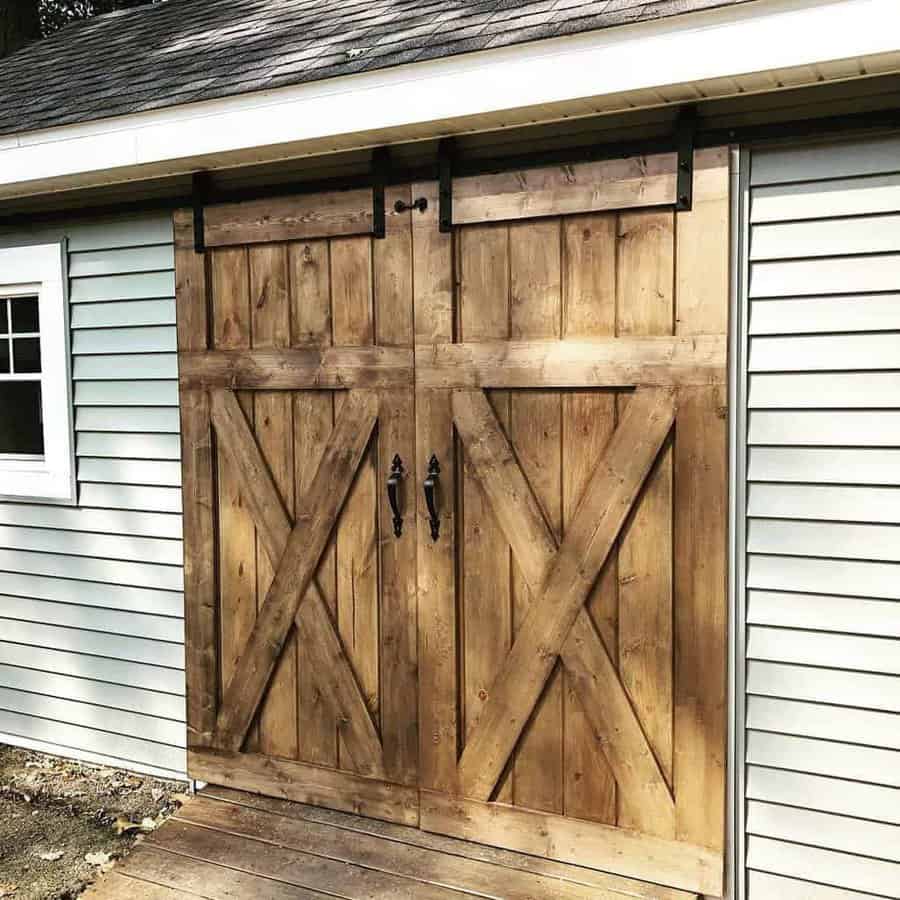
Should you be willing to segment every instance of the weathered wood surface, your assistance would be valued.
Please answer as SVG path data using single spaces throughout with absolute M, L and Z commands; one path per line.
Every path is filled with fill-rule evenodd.
M 474 342 L 427 345 L 416 349 L 416 384 L 423 388 L 598 388 L 679 385 L 715 385 L 724 383 L 726 375 L 727 339 L 725 335 L 702 335 L 694 337 L 629 337 L 591 340 Z
M 453 182 L 453 224 L 458 225 L 549 216 L 671 204 L 676 201 L 677 159 L 673 152 L 643 157 L 635 157 L 456 178 Z
M 483 862 L 564 882 L 587 886 L 598 892 L 595 896 L 606 897 L 605 892 L 650 900 L 686 900 L 695 895 L 678 890 L 606 873 L 597 869 L 559 863 L 542 856 L 530 855 L 446 836 L 384 821 L 361 817 L 339 811 L 314 807 L 273 798 L 249 794 L 218 786 L 209 786 L 202 791 L 204 796 L 278 814 L 292 819 L 329 825 L 348 830 L 358 835 L 369 835 L 473 861 Z
M 298 240 L 372 233 L 372 192 L 368 188 L 338 192 L 269 198 L 236 203 L 210 205 L 204 208 L 206 246 L 215 247 Z
M 432 542 L 421 485 L 431 455 L 446 461 L 451 459 L 454 439 L 449 392 L 424 390 L 416 392 L 416 457 L 418 465 L 415 499 L 417 562 L 419 713 L 419 784 L 441 790 L 449 790 L 455 785 L 459 723 L 455 689 L 457 653 L 455 566 L 456 538 L 451 498 L 455 496 L 456 469 L 450 464 L 442 467 L 440 499 L 442 541 Z M 450 343 L 453 335 L 453 276 L 452 236 L 438 230 L 438 183 L 414 184 L 412 193 L 428 200 L 427 211 L 413 219 L 413 274 L 416 343 Z
M 215 526 L 213 512 L 215 504 L 214 465 L 208 396 L 202 391 L 184 389 L 180 396 L 182 456 L 182 484 L 190 486 L 183 503 L 184 525 L 184 570 L 185 592 L 191 601 L 185 605 L 185 642 L 188 746 L 207 746 L 211 741 L 216 719 L 220 661 L 216 652 L 216 619 Z M 190 210 L 178 210 L 174 217 L 175 232 L 187 247 L 176 250 L 176 296 L 179 351 L 201 352 L 207 349 L 207 283 L 205 261 L 193 251 L 193 218 Z
M 418 493 L 418 461 L 415 444 L 415 395 L 411 375 L 403 384 L 380 391 L 377 456 L 378 512 L 380 584 L 379 623 L 380 712 L 382 745 L 386 778 L 407 785 L 418 785 L 418 694 L 417 685 L 418 643 L 416 575 L 416 526 L 415 499 Z M 410 186 L 386 189 L 386 208 L 395 212 L 387 217 L 385 239 L 373 242 L 373 275 L 376 344 L 411 356 L 414 339 L 413 294 L 413 256 L 411 216 L 419 213 L 395 213 L 396 201 L 411 202 Z M 402 535 L 395 536 L 385 487 L 395 456 L 399 456 L 406 472 L 398 490 L 403 524 Z
M 674 447 L 674 639 L 677 650 L 674 673 L 674 790 L 676 797 L 676 838 L 721 850 L 725 845 L 727 607 L 726 603 L 728 495 L 727 486 L 727 394 L 724 386 L 684 389 L 680 393 L 679 438 Z M 677 215 L 676 333 L 687 336 L 728 330 L 727 298 L 729 270 L 728 208 L 729 169 L 727 148 L 716 148 L 697 152 L 694 210 Z
M 182 387 L 204 389 L 216 388 L 282 390 L 334 390 L 358 388 L 372 389 L 405 387 L 411 383 L 413 375 L 413 351 L 386 347 L 330 347 L 322 349 L 292 349 L 182 353 L 179 357 L 179 376 Z
M 508 221 L 532 215 L 525 202 L 492 220 L 482 192 L 480 213 L 454 234 L 455 258 L 416 295 L 417 427 L 440 452 L 442 471 L 452 470 L 454 493 L 442 500 L 456 541 L 428 555 L 449 554 L 439 585 L 419 580 L 441 604 L 440 632 L 428 640 L 439 677 L 421 681 L 422 708 L 440 720 L 422 746 L 423 768 L 442 767 L 436 794 L 465 803 L 556 815 L 562 821 L 605 823 L 632 837 L 617 872 L 657 846 L 684 847 L 683 869 L 707 867 L 694 883 L 721 889 L 721 852 L 724 736 L 720 729 L 725 596 L 719 550 L 725 546 L 725 487 L 718 474 L 724 464 L 724 398 L 727 375 L 727 268 L 719 254 L 727 235 L 728 154 L 718 149 L 697 154 L 697 202 L 691 214 L 659 209 L 568 215 L 570 198 L 549 200 L 538 221 Z M 603 490 L 596 487 L 598 461 L 616 451 L 627 468 L 642 456 L 640 441 L 655 429 L 635 403 L 656 391 L 671 405 L 610 541 L 588 536 L 586 509 L 593 509 L 594 523 L 610 515 L 614 476 Z M 597 557 L 570 566 L 573 582 L 554 574 L 580 533 Z M 480 816 L 468 823 L 468 836 L 491 841 L 498 830 Z M 694 795 L 710 826 L 703 826 L 678 795 L 678 782 Z M 700 594 L 690 598 L 683 556 L 690 553 Z M 443 722 L 452 723 L 459 752 L 440 744 Z M 700 397 L 716 411 L 717 422 L 692 412 Z M 702 235 L 707 227 L 717 232 L 709 262 Z M 708 639 L 713 653 L 701 667 L 699 641 Z M 664 865 L 657 880 L 672 883 Z M 691 702 L 703 715 L 690 721 Z M 432 431 L 449 436 L 438 445 Z M 553 840 L 540 852 L 557 852 Z
M 294 619 L 300 639 L 309 656 L 310 664 L 308 675 L 316 684 L 337 725 L 358 770 L 363 774 L 381 778 L 384 774 L 381 743 L 362 694 L 335 628 L 318 584 L 313 579 Z M 213 420 L 221 447 L 230 459 L 247 501 L 261 543 L 273 571 L 281 559 L 290 538 L 292 523 L 284 507 L 279 489 L 275 484 L 237 401 L 231 391 L 213 392 Z
M 216 742 L 221 748 L 236 750 L 240 748 L 277 662 L 302 599 L 312 580 L 338 516 L 350 491 L 377 417 L 377 401 L 371 394 L 353 392 L 349 396 L 337 420 L 312 485 L 304 498 L 299 502 L 296 523 L 265 601 L 224 695 L 218 717 Z
M 421 822 L 423 828 L 465 839 L 483 841 L 495 846 L 620 873 L 628 877 L 663 883 L 682 890 L 716 897 L 721 896 L 723 885 L 721 855 L 701 847 L 664 840 L 606 825 L 524 809 L 504 804 L 450 797 L 436 792 L 422 791 Z
M 370 900 L 377 897 L 447 900 L 475 896 L 520 900 L 690 900 L 698 895 L 576 865 L 549 862 L 539 857 L 446 837 L 437 837 L 411 827 L 214 786 L 203 790 L 86 894 L 95 900 L 126 897 L 168 900 L 199 896 L 220 900 L 237 896 L 295 900 L 337 896 L 350 900 Z
M 635 396 L 586 489 L 571 526 L 541 584 L 541 592 L 527 614 L 509 654 L 495 680 L 493 693 L 484 706 L 478 725 L 467 742 L 458 766 L 461 788 L 466 796 L 488 800 L 525 726 L 573 624 L 608 555 L 674 421 L 675 409 L 670 392 L 648 389 Z M 465 395 L 454 394 L 454 412 L 464 415 Z M 492 480 L 495 472 L 484 472 L 483 481 Z
M 189 751 L 189 768 L 199 780 L 293 801 L 351 812 L 377 819 L 413 825 L 418 823 L 418 790 L 344 771 L 249 753 L 209 750 Z
M 218 540 L 205 646 L 222 648 L 194 677 L 210 711 L 190 754 L 194 777 L 415 824 L 424 787 L 427 826 L 560 859 L 589 847 L 614 870 L 711 894 L 720 893 L 724 820 L 725 400 L 727 352 L 727 153 L 719 150 L 698 153 L 694 211 L 672 211 L 674 155 L 483 178 L 472 195 L 470 179 L 457 179 L 460 221 L 471 222 L 451 236 L 438 231 L 436 183 L 389 188 L 390 202 L 428 196 L 426 213 L 389 213 L 384 242 L 343 222 L 320 239 L 296 241 L 279 229 L 312 227 L 275 203 L 272 220 L 251 213 L 242 244 L 209 250 L 204 265 L 187 258 L 189 218 L 181 223 L 178 244 L 187 283 L 209 273 L 200 307 L 185 314 L 191 335 L 181 342 L 181 397 L 200 399 L 194 464 L 202 493 L 203 447 L 208 446 L 209 541 Z M 440 462 L 440 539 L 432 541 L 421 485 L 432 453 Z M 395 453 L 404 463 L 402 539 L 395 539 L 384 485 Z M 274 879 L 295 890 L 357 889 L 323 864 L 313 886 Z M 405 855 L 372 856 L 400 879 L 411 877 Z M 288 864 L 284 847 L 265 854 L 276 866 Z M 185 840 L 203 825 L 199 821 L 180 825 Z M 246 879 L 272 878 L 248 865 Z

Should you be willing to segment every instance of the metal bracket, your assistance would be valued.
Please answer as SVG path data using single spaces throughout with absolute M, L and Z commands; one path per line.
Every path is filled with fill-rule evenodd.
M 206 249 L 205 240 L 205 230 L 204 207 L 209 194 L 209 173 L 205 171 L 197 171 L 192 174 L 192 197 L 194 240 L 194 248 L 196 253 L 204 253 Z
M 689 106 L 683 108 L 677 122 L 676 129 L 677 161 L 676 199 L 675 210 L 680 211 L 691 211 L 693 203 L 694 169 L 694 150 L 697 127 L 697 111 L 695 106 Z
M 449 234 L 452 230 L 452 189 L 454 146 L 454 138 L 444 138 L 438 144 L 439 191 L 439 232 Z
M 384 239 L 386 235 L 386 222 L 385 189 L 389 177 L 390 163 L 390 152 L 388 147 L 374 148 L 372 155 L 373 225 L 373 236 L 377 239 Z

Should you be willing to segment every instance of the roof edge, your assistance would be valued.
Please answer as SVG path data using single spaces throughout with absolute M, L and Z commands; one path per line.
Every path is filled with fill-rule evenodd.
M 514 125 L 777 88 L 778 80 L 764 73 L 798 70 L 841 60 L 878 59 L 880 67 L 900 70 L 900 24 L 884 26 L 897 19 L 894 0 L 760 0 L 743 4 L 401 66 L 316 82 L 0 138 L 0 196 L 17 196 L 280 159 Z M 846 78 L 861 74 L 858 66 L 846 68 Z M 809 83 L 822 80 L 811 68 Z

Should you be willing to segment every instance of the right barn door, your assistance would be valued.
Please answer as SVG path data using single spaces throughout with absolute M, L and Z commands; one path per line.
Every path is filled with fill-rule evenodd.
M 422 822 L 424 828 L 713 896 L 722 894 L 725 792 L 727 430 L 726 383 L 729 233 L 729 153 L 723 148 L 696 153 L 693 209 L 677 213 L 650 176 L 659 160 L 638 160 L 639 189 L 612 181 L 586 196 L 574 169 L 549 186 L 531 173 L 517 173 L 514 198 L 501 176 L 455 182 L 453 233 L 438 232 L 436 185 L 413 187 L 430 201 L 427 212 L 413 217 L 418 467 L 428 477 L 418 492 Z

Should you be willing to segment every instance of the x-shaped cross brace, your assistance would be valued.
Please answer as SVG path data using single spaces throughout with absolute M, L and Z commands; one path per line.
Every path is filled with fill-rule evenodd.
M 600 738 L 617 782 L 637 803 L 646 804 L 661 826 L 674 821 L 674 799 L 612 661 L 584 605 L 601 570 L 673 424 L 676 409 L 671 389 L 638 389 L 631 400 L 583 494 L 563 542 L 558 546 L 486 396 L 480 391 L 455 391 L 452 398 L 453 418 L 474 471 L 529 586 L 533 599 L 458 764 L 458 786 L 462 795 L 488 801 L 560 656 L 590 723 Z
M 220 446 L 227 455 L 240 482 L 241 490 L 275 574 L 273 581 L 223 697 L 214 742 L 223 749 L 239 751 L 294 623 L 302 640 L 312 655 L 311 673 L 337 721 L 349 752 L 359 772 L 384 778 L 382 746 L 358 684 L 314 576 L 365 451 L 378 415 L 378 397 L 373 392 L 351 391 L 342 406 L 310 487 L 297 504 L 297 516 L 293 528 L 274 480 L 233 391 L 223 390 L 211 392 L 211 416 Z

